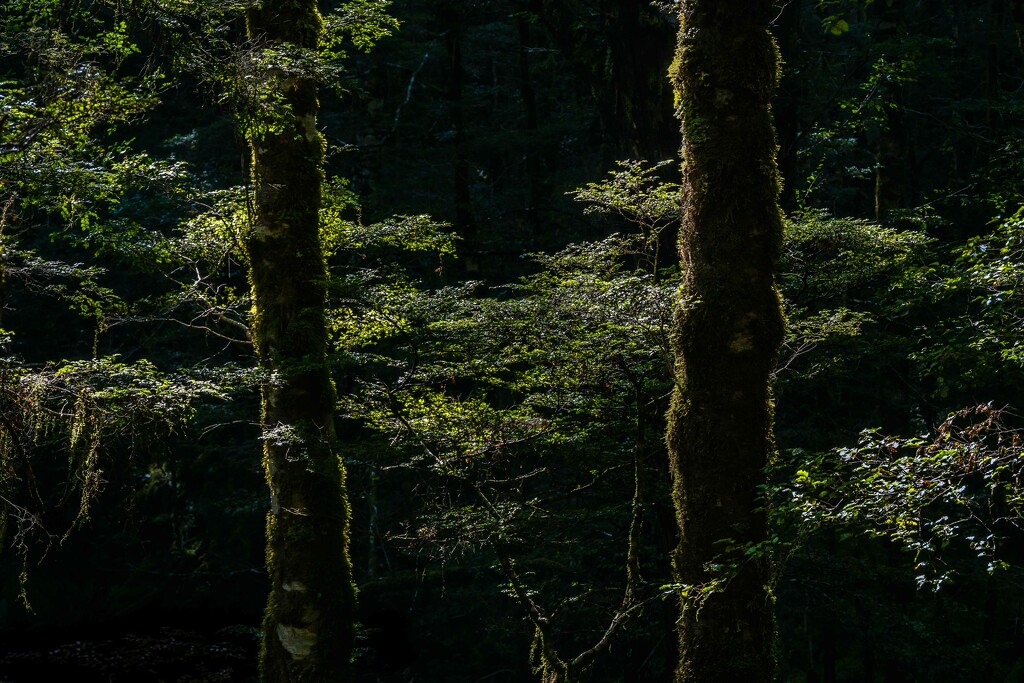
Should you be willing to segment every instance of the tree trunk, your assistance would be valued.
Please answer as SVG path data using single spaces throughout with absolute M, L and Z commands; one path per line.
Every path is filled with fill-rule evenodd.
M 774 279 L 782 236 L 775 138 L 769 105 L 777 83 L 779 65 L 776 46 L 768 30 L 772 6 L 768 0 L 682 0 L 677 54 L 672 70 L 682 128 L 683 216 L 679 247 L 684 277 L 675 323 L 676 387 L 669 413 L 668 443 L 680 540 L 674 559 L 676 579 L 683 587 L 679 637 L 680 659 L 675 678 L 676 682 L 766 682 L 774 680 L 774 625 L 771 563 L 766 551 L 767 523 L 759 488 L 765 483 L 764 468 L 773 449 L 769 377 L 783 333 L 783 321 Z
M 250 125 L 255 222 L 246 240 L 253 308 L 253 336 L 260 363 L 272 375 L 263 392 L 264 465 L 272 499 L 267 528 L 267 562 L 272 586 L 264 618 L 261 676 L 265 683 L 305 681 L 324 683 L 350 681 L 349 666 L 352 648 L 355 593 L 348 550 L 349 512 L 342 465 L 334 449 L 334 390 L 326 360 L 327 336 L 325 318 L 327 270 L 319 232 L 324 141 L 316 127 L 318 106 L 315 82 L 302 75 L 269 68 L 266 76 L 270 97 L 261 103 L 277 105 L 270 121 Z M 247 14 L 250 40 L 269 48 L 288 44 L 307 49 L 316 48 L 322 26 L 315 0 L 267 0 Z
M 884 93 L 888 102 L 881 125 L 882 129 L 876 144 L 874 207 L 875 221 L 884 222 L 893 210 L 908 206 L 908 156 L 914 152 L 906 142 L 907 132 L 904 118 L 905 85 L 895 84 L 890 92 Z M 904 17 L 904 4 L 897 2 L 880 2 L 871 6 L 875 23 L 874 40 L 891 52 L 896 52 L 900 43 L 900 32 Z M 889 61 L 895 61 L 894 57 L 887 55 Z
M 454 201 L 454 227 L 457 234 L 462 238 L 461 261 L 467 273 L 476 273 L 480 271 L 480 246 L 478 236 L 478 226 L 474 217 L 471 190 L 471 170 L 466 147 L 464 93 L 464 79 L 463 46 L 466 21 L 463 4 L 456 0 L 450 0 L 439 8 L 437 15 L 441 22 L 447 29 L 443 36 L 448 66 L 446 96 L 449 102 L 449 114 L 453 132 L 451 166 Z
M 531 47 L 531 18 L 524 14 L 519 14 L 515 20 L 519 36 L 519 56 L 518 63 L 519 87 L 524 107 L 526 136 L 530 143 L 524 156 L 525 168 L 527 176 L 527 197 L 525 205 L 526 221 L 529 229 L 531 247 L 537 245 L 543 235 L 544 226 L 541 221 L 538 209 L 546 192 L 543 169 L 536 140 L 539 127 L 539 115 L 536 94 L 534 89 L 529 56 Z M 531 12 L 536 14 L 539 9 L 539 2 L 535 0 L 531 4 Z
M 657 161 L 674 156 L 678 147 L 678 140 L 670 117 L 669 90 L 664 78 L 665 70 L 671 59 L 671 42 L 672 28 L 652 7 L 647 0 L 616 0 L 611 3 L 606 29 L 608 37 L 607 100 L 604 106 L 610 109 L 609 122 L 619 156 Z
M 579 76 L 590 83 L 602 129 L 602 139 L 608 159 L 636 158 L 659 161 L 676 153 L 678 141 L 669 117 L 671 93 L 664 80 L 664 72 L 671 58 L 671 42 L 672 26 L 652 4 L 641 0 L 539 0 L 538 16 L 558 48 L 578 70 Z M 596 27 L 589 24 L 595 18 L 600 22 Z
M 799 107 L 802 91 L 798 66 L 800 42 L 800 15 L 802 11 L 802 0 L 789 0 L 780 11 L 779 20 L 775 23 L 776 36 L 785 67 L 773 108 L 779 144 L 778 165 L 782 182 L 780 204 L 787 213 L 797 210 L 797 202 L 799 123 Z
M 1024 52 L 1024 0 L 1011 0 L 1010 5 L 1011 10 L 1015 26 L 1018 41 L 1018 45 L 1022 52 Z

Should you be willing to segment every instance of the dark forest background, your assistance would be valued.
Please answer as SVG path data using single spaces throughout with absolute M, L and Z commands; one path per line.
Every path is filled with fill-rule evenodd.
M 510 556 L 531 592 L 558 615 L 558 643 L 569 651 L 588 647 L 619 602 L 633 495 L 643 481 L 640 551 L 644 604 L 590 671 L 591 681 L 667 681 L 675 664 L 675 609 L 669 564 L 675 529 L 662 435 L 670 385 L 666 329 L 678 275 L 674 243 L 679 135 L 668 74 L 677 30 L 672 5 L 630 0 L 395 0 L 387 10 L 401 25 L 367 52 L 347 44 L 343 69 L 321 91 L 320 124 L 329 146 L 331 300 L 342 453 L 347 464 L 360 618 L 358 670 L 364 681 L 528 681 L 534 633 L 505 571 Z M 785 63 L 774 108 L 788 232 L 781 281 L 790 328 L 775 378 L 776 461 L 765 496 L 773 521 L 781 681 L 1024 681 L 1022 478 L 1024 198 L 1024 6 L 1009 0 L 789 0 L 772 25 Z M 43 670 L 90 680 L 243 681 L 253 677 L 256 635 L 265 596 L 263 520 L 269 503 L 260 463 L 258 373 L 242 327 L 247 313 L 244 263 L 232 252 L 231 225 L 243 215 L 248 156 L 237 121 L 245 72 L 215 71 L 219 38 L 241 29 L 226 18 L 219 33 L 132 5 L 13 1 L 4 8 L 0 86 L 0 329 L 0 418 L 6 546 L 0 557 L 0 680 L 37 680 Z M 74 40 L 46 44 L 43 31 L 60 25 Z

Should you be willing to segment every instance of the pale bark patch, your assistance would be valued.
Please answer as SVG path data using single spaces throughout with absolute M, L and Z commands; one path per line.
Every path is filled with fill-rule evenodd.
M 316 634 L 312 629 L 278 624 L 276 629 L 278 638 L 281 643 L 283 648 L 291 655 L 293 659 L 304 659 L 310 655 L 316 643 Z
M 309 142 L 314 142 L 318 140 L 319 134 L 316 125 L 316 117 L 312 114 L 308 114 L 300 118 L 305 132 L 305 139 Z
M 260 240 L 264 240 L 268 238 L 277 238 L 282 236 L 288 231 L 288 224 L 281 222 L 271 224 L 267 222 L 257 221 L 253 227 L 253 234 L 256 239 Z

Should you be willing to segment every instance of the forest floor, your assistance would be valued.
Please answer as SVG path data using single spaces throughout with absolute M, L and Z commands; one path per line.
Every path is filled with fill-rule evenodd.
M 0 683 L 34 683 L 45 680 L 72 680 L 78 683 L 255 683 L 258 637 L 251 627 L 238 626 L 225 628 L 209 633 L 166 627 L 143 633 L 104 634 L 100 637 L 54 640 L 28 634 L 15 638 L 7 637 L 0 647 Z

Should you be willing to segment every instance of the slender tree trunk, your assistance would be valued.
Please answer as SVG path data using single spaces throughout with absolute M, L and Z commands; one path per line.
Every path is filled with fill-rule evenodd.
M 450 0 L 438 10 L 438 16 L 447 30 L 444 35 L 444 43 L 448 64 L 448 79 L 446 96 L 449 102 L 449 114 L 453 130 L 451 169 L 454 200 L 454 228 L 463 241 L 462 262 L 468 273 L 479 272 L 481 266 L 479 250 L 478 229 L 473 212 L 471 189 L 471 171 L 466 148 L 465 121 L 463 95 L 464 83 L 463 45 L 466 20 L 462 3 L 457 0 Z
M 675 153 L 679 143 L 669 116 L 671 91 L 664 79 L 664 72 L 671 59 L 671 25 L 652 4 L 643 0 L 539 0 L 538 15 L 560 51 L 569 58 L 582 78 L 590 82 L 602 130 L 602 141 L 609 159 L 637 158 L 659 161 Z M 600 38 L 594 41 L 583 27 L 594 16 L 601 17 Z
M 914 152 L 907 142 L 907 133 L 904 113 L 905 85 L 893 85 L 893 90 L 884 96 L 891 101 L 884 114 L 884 124 L 876 145 L 874 208 L 875 221 L 883 222 L 892 211 L 907 206 L 909 190 L 908 157 Z M 875 33 L 874 40 L 893 52 L 897 51 L 900 40 L 900 30 L 904 20 L 904 2 L 880 2 L 871 6 L 875 21 Z M 895 60 L 894 56 L 886 55 L 891 60 Z
M 611 110 L 609 122 L 619 154 L 630 158 L 660 161 L 676 154 L 678 142 L 670 115 L 670 90 L 664 79 L 665 70 L 671 59 L 671 43 L 672 27 L 655 12 L 647 0 L 616 0 L 611 3 L 607 29 L 609 49 L 607 72 L 607 107 Z
M 766 515 L 759 491 L 765 480 L 764 469 L 773 447 L 769 376 L 782 337 L 783 323 L 774 277 L 782 239 L 775 138 L 769 105 L 777 83 L 779 64 L 776 46 L 768 30 L 772 6 L 770 0 L 682 0 L 677 54 L 672 70 L 682 128 L 683 211 L 680 250 L 684 279 L 676 316 L 675 342 L 677 383 L 669 413 L 668 443 L 680 540 L 674 559 L 676 580 L 684 586 L 679 627 L 679 660 L 676 682 L 767 682 L 775 679 L 772 569 L 766 550 Z
M 315 82 L 301 75 L 271 69 L 267 75 L 270 94 L 281 98 L 270 126 L 251 126 L 252 178 L 254 189 L 254 226 L 246 239 L 253 303 L 253 336 L 261 365 L 272 374 L 263 392 L 264 465 L 272 499 L 267 528 L 267 561 L 272 585 L 264 620 L 261 678 L 266 683 L 296 682 L 337 683 L 351 680 L 348 668 L 352 648 L 355 593 L 348 550 L 349 511 L 342 467 L 334 448 L 333 410 L 335 395 L 326 360 L 326 265 L 319 234 L 324 140 L 316 128 L 318 105 Z M 249 38 L 270 48 L 288 44 L 309 49 L 316 47 L 322 25 L 315 0 L 267 0 L 248 13 Z
M 523 13 L 516 17 L 516 24 L 519 37 L 519 52 L 518 67 L 519 85 L 524 109 L 526 135 L 529 141 L 529 145 L 524 155 L 525 168 L 527 176 L 527 195 L 525 209 L 531 245 L 538 244 L 543 235 L 544 225 L 540 219 L 539 207 L 546 193 L 546 187 L 539 149 L 537 143 L 537 132 L 539 128 L 539 111 L 531 74 L 530 51 L 532 43 L 531 30 L 531 19 Z M 539 11 L 539 0 L 534 0 L 530 4 L 530 11 L 535 14 Z
M 1010 7 L 1016 31 L 1018 42 L 1018 46 L 1024 53 L 1024 0 L 1010 0 Z
M 801 97 L 801 82 L 797 67 L 797 61 L 799 57 L 801 0 L 789 0 L 781 10 L 775 29 L 781 55 L 785 62 L 785 67 L 773 108 L 779 144 L 778 165 L 782 182 L 780 204 L 787 213 L 797 209 L 796 191 L 798 179 L 799 105 Z

